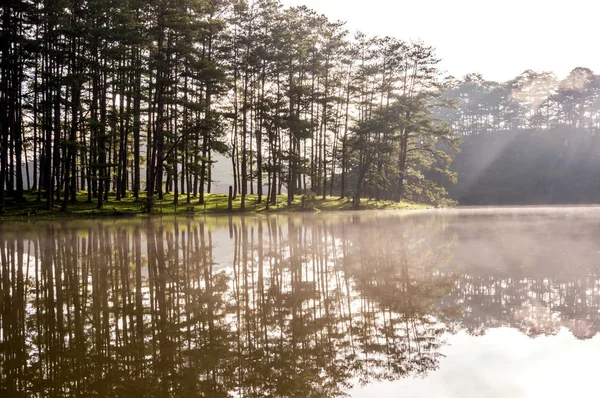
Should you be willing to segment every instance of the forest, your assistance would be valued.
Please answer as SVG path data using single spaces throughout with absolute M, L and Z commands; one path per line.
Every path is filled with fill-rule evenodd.
M 463 139 L 459 154 L 454 155 L 452 170 L 460 175 L 456 186 L 441 181 L 454 199 L 465 205 L 532 204 L 591 204 L 600 202 L 600 182 L 597 171 L 600 167 L 600 141 L 598 137 L 600 125 L 600 77 L 588 68 L 577 67 L 563 79 L 559 79 L 551 72 L 540 73 L 529 70 L 504 83 L 488 81 L 478 74 L 472 74 L 454 83 L 444 95 L 456 101 L 453 109 L 439 109 L 444 113 L 437 115 L 446 120 Z
M 282 197 L 289 207 L 297 198 L 340 197 L 359 209 L 362 198 L 437 204 L 489 205 L 494 204 L 582 204 L 600 202 L 599 167 L 600 77 L 588 68 L 578 67 L 562 80 L 552 73 L 528 70 L 506 82 L 489 81 L 476 72 L 457 79 L 440 69 L 434 48 L 423 43 L 348 31 L 343 22 L 333 21 L 306 7 L 284 7 L 279 0 L 179 0 L 117 3 L 109 0 L 73 1 L 10 0 L 3 4 L 0 48 L 0 213 L 7 203 L 35 202 L 47 209 L 69 210 L 70 204 L 83 201 L 100 210 L 109 201 L 134 198 L 149 213 L 158 201 L 207 206 L 206 198 L 224 178 L 239 209 L 275 206 Z
M 446 191 L 426 175 L 430 171 L 455 179 L 449 170 L 450 154 L 456 147 L 459 139 L 447 122 L 433 116 L 435 109 L 452 105 L 443 96 L 447 84 L 434 49 L 421 42 L 347 32 L 343 22 L 332 21 L 305 7 L 284 8 L 278 0 L 165 0 L 116 2 L 111 0 L 10 0 L 2 5 L 0 147 L 0 211 L 8 200 L 18 203 L 33 196 L 48 209 L 60 207 L 64 211 L 81 198 L 101 209 L 107 201 L 133 197 L 145 203 L 147 212 L 168 193 L 175 202 L 202 204 L 213 183 L 212 174 L 217 157 L 225 160 L 232 179 L 232 193 L 245 209 L 247 194 L 256 194 L 256 203 L 275 203 L 279 194 L 287 194 L 288 205 L 299 195 L 340 196 L 359 206 L 361 197 L 398 201 L 402 199 L 433 203 L 444 199 Z

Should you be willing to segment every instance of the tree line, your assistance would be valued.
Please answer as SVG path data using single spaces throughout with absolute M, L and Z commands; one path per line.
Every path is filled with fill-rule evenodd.
M 10 0 L 2 6 L 0 110 L 1 149 L 0 158 L 0 209 L 8 197 L 23 201 L 25 190 L 33 190 L 48 209 L 57 204 L 65 211 L 81 189 L 87 192 L 87 200 L 101 208 L 113 192 L 117 201 L 129 195 L 139 198 L 144 191 L 148 209 L 166 193 L 174 193 L 174 201 L 203 203 L 205 193 L 211 193 L 211 174 L 216 154 L 227 155 L 233 180 L 233 194 L 245 205 L 247 195 L 256 193 L 258 202 L 274 203 L 285 187 L 289 204 L 298 194 L 333 195 L 352 198 L 357 207 L 361 196 L 399 200 L 404 198 L 434 201 L 443 197 L 445 191 L 424 176 L 431 167 L 447 173 L 448 155 L 436 146 L 441 141 L 454 148 L 457 141 L 448 124 L 433 116 L 432 109 L 446 105 L 441 93 L 443 81 L 434 49 L 422 43 L 348 33 L 342 22 L 333 22 L 305 7 L 284 8 L 278 0 L 165 0 L 116 2 L 112 0 Z
M 553 72 L 538 72 L 528 69 L 516 77 L 505 82 L 496 82 L 487 80 L 479 73 L 468 74 L 462 79 L 449 82 L 449 86 L 444 95 L 456 102 L 457 107 L 441 109 L 439 116 L 447 120 L 458 134 L 466 135 L 513 130 L 533 129 L 544 130 L 562 126 L 585 129 L 600 129 L 600 77 L 588 68 L 576 67 L 563 79 L 558 79 Z
M 508 81 L 500 83 L 487 80 L 480 74 L 471 74 L 451 83 L 444 96 L 455 103 L 455 108 L 439 109 L 437 116 L 447 121 L 462 138 L 461 151 L 455 155 L 452 170 L 460 175 L 457 185 L 441 182 L 453 198 L 464 204 L 555 204 L 598 203 L 600 199 L 600 182 L 598 178 L 600 142 L 597 137 L 600 130 L 600 76 L 587 68 L 580 67 L 573 69 L 564 79 L 558 79 L 553 73 L 528 70 Z

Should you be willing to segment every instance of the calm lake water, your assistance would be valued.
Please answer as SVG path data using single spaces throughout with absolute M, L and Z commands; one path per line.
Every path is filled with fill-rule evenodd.
M 531 397 L 586 396 L 597 388 L 597 365 L 600 350 L 600 208 L 464 209 L 447 211 L 359 213 L 163 219 L 18 223 L 0 223 L 0 396 L 77 397 L 400 397 Z

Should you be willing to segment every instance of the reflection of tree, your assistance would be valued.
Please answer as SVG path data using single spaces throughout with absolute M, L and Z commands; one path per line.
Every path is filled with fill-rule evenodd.
M 140 396 L 289 396 L 325 397 L 341 395 L 358 376 L 364 383 L 377 378 L 391 379 L 435 368 L 443 325 L 431 306 L 436 296 L 446 291 L 447 279 L 434 276 L 434 269 L 414 268 L 400 247 L 380 258 L 359 234 L 364 225 L 286 217 L 262 219 L 230 219 L 225 230 L 209 221 L 137 222 L 94 222 L 83 225 L 65 224 L 40 224 L 34 229 L 16 232 L 0 226 L 2 266 L 0 381 L 6 390 L 32 396 L 112 396 L 117 397 Z M 232 246 L 233 259 L 223 262 L 215 252 L 214 234 L 219 235 L 219 245 L 228 241 Z M 423 265 L 432 260 L 422 256 Z
M 423 239 L 423 228 L 412 219 L 401 220 L 404 225 L 400 228 L 394 225 L 399 221 L 392 219 L 363 224 L 357 229 L 350 232 L 355 235 L 349 242 L 355 242 L 344 257 L 355 284 L 355 288 L 361 295 L 367 309 L 364 318 L 356 323 L 365 331 L 361 337 L 368 338 L 361 343 L 365 357 L 361 367 L 364 382 L 372 378 L 392 379 L 412 373 L 422 373 L 436 368 L 442 334 L 447 331 L 446 321 L 451 311 L 438 311 L 434 304 L 437 298 L 446 295 L 452 287 L 452 279 L 437 273 L 437 268 L 448 261 L 448 246 L 452 245 L 451 241 L 430 247 Z M 428 234 L 444 229 L 442 224 L 430 223 L 425 226 Z
M 380 292 L 372 282 L 389 280 L 398 258 L 389 257 L 384 264 L 380 259 L 370 258 L 369 246 L 359 244 L 359 225 L 330 225 L 326 222 L 300 224 L 288 218 L 283 226 L 270 221 L 258 226 L 257 240 L 248 242 L 247 230 L 254 237 L 253 228 L 234 228 L 235 240 L 241 242 L 234 263 L 234 297 L 240 327 L 236 339 L 240 357 L 247 360 L 241 365 L 242 395 L 279 396 L 333 396 L 341 393 L 354 377 L 359 376 L 365 382 L 378 378 L 394 378 L 422 372 L 436 366 L 440 334 L 443 328 L 427 312 L 426 305 L 434 301 L 420 295 L 429 294 L 433 297 L 440 283 L 450 284 L 424 271 L 429 279 L 416 289 L 407 289 L 401 298 L 389 297 L 387 303 L 370 291 L 358 291 L 364 286 L 370 285 Z M 355 271 L 348 260 L 356 250 L 366 263 L 382 265 L 371 269 L 369 275 Z M 424 307 L 418 309 L 403 301 L 407 296 Z M 404 275 L 407 286 L 413 283 Z
M 477 261 L 465 262 L 461 246 L 472 239 L 446 216 L 381 217 L 368 215 L 327 217 L 295 216 L 193 220 L 38 224 L 33 227 L 0 225 L 0 388 L 14 395 L 49 397 L 134 397 L 241 396 L 326 397 L 343 395 L 354 384 L 421 374 L 436 368 L 445 334 L 464 328 L 476 335 L 491 327 L 511 326 L 531 336 L 556 332 L 559 327 L 568 327 L 578 337 L 591 337 L 600 329 L 600 278 L 593 262 L 576 273 L 557 261 L 550 263 L 573 242 L 556 243 L 542 254 L 503 250 L 520 243 L 511 240 L 502 246 L 501 236 L 514 236 L 506 231 L 490 237 L 490 231 L 472 226 L 466 229 L 484 237 L 474 243 L 493 242 L 494 247 L 487 248 L 489 266 L 476 268 Z
M 452 270 L 456 276 L 456 282 L 451 293 L 439 301 L 440 307 L 462 307 L 460 326 L 475 334 L 485 333 L 486 329 L 505 326 L 515 328 L 532 337 L 557 333 L 562 328 L 568 328 L 577 338 L 591 338 L 600 330 L 600 270 L 597 259 L 598 224 L 583 209 L 581 213 L 571 212 L 567 218 L 558 209 L 546 214 L 503 214 L 499 221 L 491 222 L 498 214 L 487 212 L 467 217 L 455 225 L 462 243 L 455 248 L 456 261 L 461 263 L 461 270 Z
M 483 334 L 486 329 L 503 326 L 516 328 L 531 337 L 558 333 L 561 327 L 567 327 L 577 338 L 590 338 L 597 334 L 600 329 L 600 289 L 597 282 L 600 277 L 592 277 L 565 282 L 544 278 L 539 279 L 486 276 L 475 276 L 466 274 L 461 276 L 451 294 L 444 300 L 444 304 L 454 306 L 459 305 L 463 306 L 462 326 L 474 334 Z

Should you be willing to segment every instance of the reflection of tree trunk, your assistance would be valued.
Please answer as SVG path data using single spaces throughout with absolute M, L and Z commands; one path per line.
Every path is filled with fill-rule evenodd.
M 263 222 L 259 222 L 257 233 L 258 268 L 258 290 L 260 307 L 259 308 L 259 323 L 262 327 L 261 333 L 265 348 L 268 348 L 267 339 L 268 341 L 268 336 L 266 316 L 266 308 L 265 308 L 267 299 L 265 289 L 264 280 L 265 276 L 264 269 L 264 264 L 265 260 L 264 257 L 263 226 Z
M 168 276 L 165 265 L 165 260 L 163 235 L 164 237 L 162 226 L 160 226 L 157 231 L 150 229 L 148 255 L 149 267 L 153 267 L 154 273 L 155 297 L 157 306 L 156 313 L 157 319 L 153 326 L 156 328 L 156 337 L 158 340 L 158 354 L 157 363 L 161 378 L 161 387 L 163 396 L 168 396 L 169 392 L 169 365 L 171 361 L 168 345 L 167 311 L 166 294 L 166 289 Z
M 11 273 L 11 269 L 8 258 L 11 245 L 11 242 L 3 242 L 0 246 L 0 255 L 2 274 L 2 327 L 4 344 L 0 348 L 3 358 L 7 361 L 11 361 L 13 356 L 12 350 L 13 344 L 13 334 L 12 327 L 14 320 L 12 319 L 14 312 L 11 307 L 11 298 L 10 294 L 11 290 L 11 283 L 10 279 Z M 13 372 L 10 370 L 6 372 L 6 384 L 11 388 L 15 388 L 16 381 Z M 0 181 L 3 185 L 5 181 Z
M 235 314 L 237 327 L 235 332 L 236 346 L 237 383 L 236 387 L 239 393 L 243 392 L 242 386 L 243 374 L 243 365 L 242 358 L 243 354 L 242 343 L 242 332 L 240 328 L 242 324 L 241 299 L 240 284 L 240 270 L 239 266 L 240 258 L 240 243 L 239 232 L 237 225 L 233 225 L 234 251 L 234 256 L 232 265 L 234 277 L 233 278 L 233 295 L 235 299 Z
M 77 379 L 79 380 L 83 377 L 86 360 L 85 355 L 85 342 L 84 327 L 81 316 L 86 314 L 81 304 L 80 295 L 78 290 L 79 284 L 79 275 L 80 273 L 78 261 L 79 255 L 79 246 L 85 251 L 85 240 L 80 241 L 75 231 L 71 230 L 69 235 L 69 243 L 67 252 L 68 256 L 65 263 L 67 278 L 69 286 L 69 298 L 73 303 L 73 308 L 74 326 L 69 321 L 68 326 L 68 336 L 74 336 L 75 356 L 74 371 Z
M 142 276 L 141 247 L 141 233 L 139 228 L 135 228 L 133 234 L 133 247 L 135 259 L 135 300 L 136 332 L 136 353 L 137 377 L 143 378 L 144 374 L 143 366 L 145 353 L 144 346 L 144 330 L 143 311 Z
M 205 224 L 200 224 L 200 242 L 202 254 L 202 267 L 204 271 L 204 284 L 207 297 L 207 312 L 208 334 L 208 345 L 207 349 L 210 350 L 214 349 L 215 343 L 215 335 L 214 312 L 213 298 L 212 275 L 212 256 L 207 256 L 210 246 L 207 247 L 206 238 Z M 213 387 L 216 383 L 216 375 L 214 371 L 209 371 L 207 376 L 212 379 Z M 209 240 L 210 238 L 210 232 L 209 234 Z
M 354 223 L 341 225 L 283 216 L 263 219 L 229 218 L 222 227 L 233 245 L 232 267 L 223 269 L 226 276 L 213 264 L 225 264 L 213 250 L 213 230 L 220 227 L 212 219 L 163 222 L 150 221 L 128 226 L 94 221 L 87 229 L 45 227 L 32 241 L 35 284 L 27 295 L 29 267 L 24 262 L 24 240 L 0 239 L 1 319 L 5 342 L 0 348 L 3 358 L 10 358 L 10 370 L 0 375 L 2 383 L 17 383 L 32 375 L 23 388 L 53 396 L 113 395 L 118 391 L 135 391 L 142 395 L 241 395 L 332 396 L 354 371 L 367 380 L 374 375 L 398 378 L 405 369 L 427 370 L 433 363 L 440 330 L 421 319 L 421 314 L 430 314 L 428 293 L 436 286 L 421 285 L 418 277 L 412 278 L 415 256 L 411 254 L 412 238 L 387 229 L 375 235 L 361 217 Z M 383 256 L 380 240 L 392 232 L 394 248 Z M 40 368 L 32 367 L 29 355 L 35 355 L 39 346 Z M 586 290 L 583 285 L 577 285 L 575 297 Z M 29 315 L 24 310 L 27 306 L 35 310 Z M 0 237 L 8 234 L 0 227 Z M 32 340 L 23 340 L 31 332 Z

